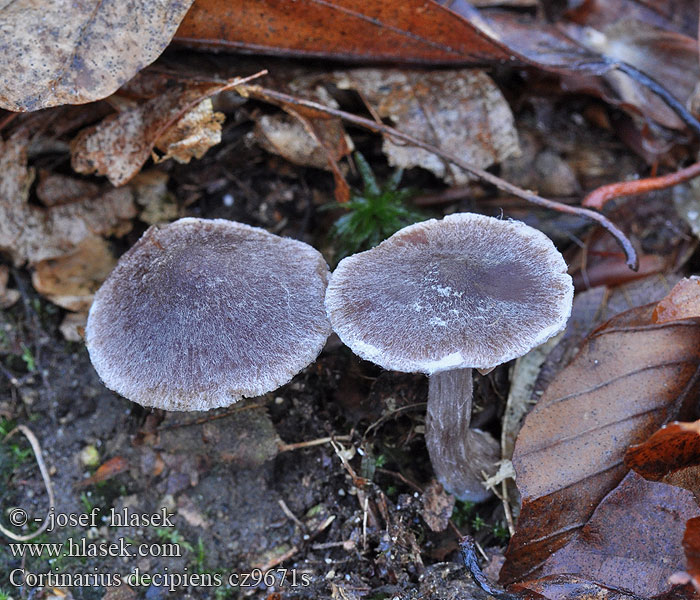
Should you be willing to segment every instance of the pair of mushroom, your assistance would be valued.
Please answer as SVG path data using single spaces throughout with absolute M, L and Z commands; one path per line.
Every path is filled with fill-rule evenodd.
M 499 453 L 496 443 L 488 434 L 469 428 L 472 398 L 471 369 L 487 370 L 521 355 L 563 329 L 570 312 L 573 288 L 564 260 L 548 237 L 521 223 L 464 213 L 408 226 L 372 250 L 343 259 L 330 279 L 327 265 L 320 254 L 305 243 L 273 235 L 264 230 L 224 220 L 182 219 L 163 228 L 151 228 L 123 257 L 95 297 L 86 331 L 88 350 L 96 370 L 108 387 L 141 404 L 172 410 L 202 410 L 228 405 L 244 396 L 256 396 L 280 387 L 318 356 L 332 328 L 356 354 L 389 369 L 430 375 L 426 441 L 435 473 L 446 489 L 460 498 L 479 501 L 489 496 L 481 483 L 481 470 L 490 468 Z M 472 464 L 473 456 L 483 457 L 483 464 Z

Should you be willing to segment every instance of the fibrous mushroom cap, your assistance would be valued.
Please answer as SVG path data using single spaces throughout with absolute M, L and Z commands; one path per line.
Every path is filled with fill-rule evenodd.
M 107 387 L 140 404 L 171 410 L 202 410 L 229 405 L 244 396 L 256 396 L 281 386 L 317 357 L 331 330 L 322 304 L 328 280 L 328 268 L 320 253 L 305 243 L 273 235 L 264 230 L 231 221 L 185 218 L 161 228 L 151 227 L 123 257 L 97 293 L 88 318 L 86 337 L 91 361 Z
M 334 330 L 356 354 L 387 369 L 406 372 L 432 373 L 459 368 L 488 369 L 522 355 L 563 329 L 571 311 L 573 287 L 564 259 L 549 239 L 539 231 L 520 222 L 467 213 L 460 213 L 406 227 L 373 249 L 344 259 L 333 273 L 326 295 L 326 308 Z

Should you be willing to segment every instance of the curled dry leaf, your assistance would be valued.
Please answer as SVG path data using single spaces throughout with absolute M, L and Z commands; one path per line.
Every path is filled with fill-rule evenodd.
M 685 104 L 693 92 L 693 87 L 700 76 L 696 40 L 688 36 L 656 27 L 643 22 L 626 18 L 597 30 L 590 28 L 568 28 L 567 31 L 581 43 L 592 50 L 615 61 L 621 61 L 633 66 L 663 85 L 673 95 Z M 639 85 L 627 75 L 616 70 L 612 70 L 604 75 L 605 81 L 614 89 L 619 99 L 617 103 L 625 103 L 636 106 L 659 123 L 670 128 L 683 129 L 684 125 L 675 112 L 648 88 Z
M 127 470 L 130 466 L 128 461 L 125 457 L 117 456 L 108 460 L 98 467 L 94 474 L 87 478 L 82 480 L 75 484 L 74 488 L 84 488 L 107 480 Z
M 507 584 L 534 575 L 551 554 L 568 543 L 587 522 L 606 494 L 616 487 L 627 471 L 623 459 L 627 447 L 645 440 L 663 424 L 676 417 L 692 395 L 700 358 L 700 326 L 691 320 L 659 325 L 651 322 L 652 305 L 621 313 L 592 334 L 570 365 L 558 374 L 527 418 L 517 440 L 513 457 L 522 504 L 518 527 L 509 545 L 501 578 Z
M 218 112 L 214 112 L 211 99 L 207 98 L 185 114 L 157 140 L 156 147 L 165 153 L 162 157 L 158 157 L 154 162 L 161 162 L 171 158 L 180 163 L 187 164 L 193 158 L 201 158 L 209 148 L 221 142 L 221 126 L 225 119 L 225 114 Z
M 190 83 L 186 85 L 175 85 L 164 94 L 110 116 L 94 126 L 81 131 L 71 143 L 71 162 L 74 170 L 80 173 L 106 175 L 113 186 L 121 186 L 135 176 L 150 156 L 155 145 L 161 140 L 167 153 L 172 148 L 173 156 L 180 158 L 202 155 L 208 148 L 208 143 L 220 140 L 221 117 L 216 113 L 207 117 L 207 108 L 200 108 L 200 103 L 228 86 L 229 83 Z M 203 113 L 205 118 L 197 124 Z M 192 121 L 188 115 L 193 112 Z M 219 128 L 218 139 L 215 132 Z
M 422 503 L 421 516 L 432 531 L 443 531 L 447 528 L 455 503 L 455 497 L 445 492 L 441 484 L 433 479 L 430 484 L 424 491 L 421 499 Z
M 157 0 L 150 2 L 122 2 L 117 0 L 76 2 L 65 0 L 40 1 L 32 0 L 16 0 L 0 4 L 0 107 L 14 111 L 30 111 L 63 104 L 81 104 L 106 97 L 159 56 L 166 47 L 193 0 Z
M 256 120 L 255 135 L 256 139 L 265 150 L 281 156 L 294 164 L 330 170 L 329 161 L 329 150 L 334 161 L 338 161 L 352 150 L 352 144 L 347 137 L 343 126 L 339 119 L 324 119 L 317 125 L 325 130 L 327 144 L 325 149 L 307 130 L 299 120 L 283 114 L 263 115 Z
M 687 571 L 690 577 L 690 581 L 698 593 L 700 593 L 700 517 L 695 517 L 687 521 L 685 533 L 683 539 L 683 547 L 685 552 Z
M 27 166 L 27 139 L 19 134 L 6 141 L 0 141 L 0 172 L 3 176 L 0 180 L 0 250 L 7 252 L 17 266 L 28 262 L 32 264 L 70 254 L 86 239 L 98 235 L 123 235 L 131 229 L 131 220 L 136 214 L 131 191 L 127 189 L 110 190 L 99 197 L 80 198 L 68 203 L 48 208 L 37 207 L 28 203 L 29 187 L 33 179 L 33 173 Z
M 675 285 L 669 294 L 658 303 L 654 310 L 652 317 L 653 321 L 657 323 L 663 323 L 676 320 L 700 317 L 700 279 L 696 275 L 689 278 L 684 278 Z
M 672 422 L 657 431 L 644 443 L 631 446 L 625 456 L 625 465 L 647 479 L 658 481 L 663 479 L 666 475 L 684 468 L 700 465 L 700 421 L 690 422 Z
M 390 119 L 396 129 L 437 146 L 480 168 L 489 166 L 519 152 L 518 140 L 511 111 L 500 91 L 485 72 L 475 69 L 424 71 L 362 69 L 336 75 L 337 86 L 356 90 L 379 117 Z M 399 144 L 385 138 L 382 148 L 393 166 L 405 168 L 419 166 L 431 171 L 451 184 L 463 184 L 471 179 L 465 172 L 426 150 Z
M 648 481 L 631 471 L 617 487 L 602 500 L 589 520 L 568 544 L 550 556 L 539 571 L 542 576 L 566 574 L 584 577 L 602 585 L 630 591 L 639 596 L 650 597 L 667 592 L 672 587 L 667 580 L 683 563 L 682 541 L 686 520 L 700 515 L 700 510 L 690 492 L 667 484 Z

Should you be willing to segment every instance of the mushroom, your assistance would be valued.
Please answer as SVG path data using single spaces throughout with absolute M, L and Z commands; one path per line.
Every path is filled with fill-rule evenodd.
M 334 331 L 356 354 L 385 368 L 405 372 L 419 372 L 430 376 L 425 438 L 435 474 L 446 490 L 463 500 L 482 501 L 490 495 L 483 485 L 482 470 L 491 471 L 499 455 L 498 443 L 487 433 L 469 428 L 472 399 L 472 367 L 484 372 L 522 355 L 563 329 L 572 309 L 573 287 L 564 259 L 545 234 L 518 221 L 498 219 L 476 214 L 462 213 L 405 227 L 373 249 L 343 259 L 333 273 L 326 295 L 326 309 Z
M 244 397 L 257 396 L 283 385 L 317 357 L 331 332 L 323 304 L 329 269 L 320 253 L 303 242 L 277 236 L 262 229 L 222 219 L 209 220 L 185 218 L 163 227 L 151 227 L 122 258 L 95 296 L 87 321 L 86 338 L 90 359 L 107 387 L 142 405 L 171 410 L 206 410 L 231 404 Z

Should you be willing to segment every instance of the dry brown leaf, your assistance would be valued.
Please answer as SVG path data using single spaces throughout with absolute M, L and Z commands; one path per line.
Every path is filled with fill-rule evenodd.
M 389 119 L 396 129 L 433 144 L 478 167 L 485 168 L 519 152 L 518 140 L 511 111 L 500 91 L 485 72 L 475 69 L 424 71 L 361 69 L 335 75 L 338 87 L 356 90 L 379 117 Z M 391 165 L 404 168 L 423 167 L 451 184 L 463 184 L 471 179 L 465 172 L 428 151 L 410 146 L 397 144 L 385 138 L 383 148 Z
M 64 256 L 38 262 L 32 275 L 32 282 L 35 289 L 55 304 L 72 311 L 87 312 L 92 302 L 94 294 L 115 266 L 116 261 L 106 241 L 102 237 L 92 236 L 84 239 L 73 252 Z
M 331 170 L 328 159 L 328 153 L 306 129 L 300 121 L 282 114 L 263 115 L 256 119 L 255 137 L 258 142 L 267 151 L 281 156 L 294 164 L 322 169 Z M 337 161 L 351 151 L 351 143 L 347 137 L 341 122 L 337 119 L 325 120 L 325 126 L 332 130 L 328 137 L 333 136 L 337 142 L 332 145 L 336 149 L 333 158 Z
M 668 295 L 659 302 L 655 308 L 652 317 L 653 321 L 657 323 L 663 323 L 675 320 L 700 317 L 700 279 L 696 276 L 690 276 L 692 277 L 683 279 L 676 284 Z
M 127 459 L 119 455 L 108 460 L 98 467 L 98 468 L 93 475 L 76 483 L 74 487 L 79 489 L 93 485 L 107 480 L 125 471 L 129 468 L 129 463 Z
M 422 504 L 421 516 L 432 531 L 443 531 L 447 528 L 455 503 L 455 497 L 445 492 L 441 484 L 433 479 L 426 489 L 425 489 L 421 498 Z
M 627 451 L 624 461 L 627 467 L 634 470 L 647 479 L 659 481 L 672 472 L 689 467 L 700 465 L 700 421 L 693 422 L 673 422 L 664 426 L 643 443 L 631 446 Z
M 667 592 L 671 587 L 667 580 L 683 563 L 682 541 L 686 520 L 700 515 L 700 509 L 689 491 L 662 483 L 648 481 L 631 471 L 615 489 L 604 498 L 588 521 L 572 541 L 549 557 L 540 570 L 543 576 L 565 574 L 585 577 L 604 586 L 614 586 L 644 597 L 650 597 Z
M 156 158 L 155 162 L 161 162 L 171 158 L 180 163 L 187 164 L 193 158 L 199 159 L 213 146 L 221 142 L 221 129 L 226 116 L 222 113 L 213 111 L 213 105 L 211 99 L 207 98 L 185 114 L 157 140 L 156 147 L 165 154 Z
M 93 198 L 99 196 L 100 190 L 99 186 L 95 183 L 42 170 L 39 173 L 39 180 L 36 187 L 36 193 L 38 198 L 44 206 L 51 207 L 72 202 L 80 198 Z
M 364 59 L 392 61 L 401 60 L 417 63 L 464 63 L 470 61 L 482 64 L 490 60 L 509 60 L 509 53 L 469 23 L 436 2 L 423 0 L 323 0 L 299 0 L 290 3 L 273 0 L 198 0 L 184 20 L 174 39 L 188 44 L 221 49 L 244 49 L 305 57 L 312 56 L 330 56 L 347 59 Z
M 559 343 L 547 357 L 538 376 L 532 398 L 533 403 L 537 401 L 560 370 L 568 364 L 591 332 L 614 316 L 631 309 L 661 300 L 679 279 L 678 275 L 654 275 L 613 287 L 600 286 L 583 291 L 575 295 L 570 319 Z
M 33 171 L 27 168 L 26 138 L 19 134 L 6 141 L 0 140 L 0 172 L 3 176 L 0 180 L 0 250 L 7 252 L 17 266 L 27 263 L 34 264 L 44 260 L 57 258 L 74 252 L 82 241 L 96 235 L 123 235 L 131 229 L 131 219 L 137 216 L 130 189 L 109 190 L 100 197 L 82 199 L 50 208 L 41 208 L 28 203 L 29 187 L 33 179 Z
M 191 111 L 196 109 L 203 100 L 227 87 L 231 82 L 223 84 L 201 84 L 175 85 L 164 94 L 110 116 L 95 126 L 82 130 L 71 143 L 71 161 L 74 170 L 80 173 L 106 175 L 114 186 L 121 186 L 135 176 L 150 156 L 155 144 L 166 134 L 165 141 L 171 146 L 179 141 L 186 146 L 192 141 L 196 150 L 206 150 L 204 144 L 198 145 L 191 140 L 177 139 L 175 132 L 180 125 L 180 120 Z M 188 136 L 190 131 L 185 127 L 179 129 L 183 135 Z M 212 116 L 215 122 L 219 117 Z
M 660 325 L 651 323 L 652 305 L 619 314 L 593 333 L 569 366 L 559 373 L 525 421 L 517 440 L 513 458 L 522 505 L 518 527 L 510 543 L 501 577 L 508 584 L 530 576 L 557 550 L 570 541 L 587 522 L 605 495 L 617 486 L 627 470 L 623 463 L 624 454 L 628 446 L 645 440 L 662 425 L 677 416 L 690 396 L 700 361 L 700 326 L 691 320 Z
M 167 188 L 168 175 L 158 170 L 148 170 L 140 173 L 131 181 L 130 186 L 134 191 L 137 204 L 142 207 L 139 218 L 150 225 L 162 223 L 168 223 L 178 218 L 180 211 L 176 200 Z
M 191 5 L 193 0 L 157 0 L 150 2 L 121 2 L 117 0 L 76 2 L 65 0 L 14 0 L 0 5 L 0 107 L 14 111 L 30 111 L 63 104 L 81 104 L 106 97 L 158 57 L 165 48 Z
M 683 539 L 683 547 L 685 552 L 687 567 L 687 571 L 690 577 L 690 582 L 698 593 L 700 593 L 700 518 L 696 517 L 687 521 L 686 526 L 686 530 Z

